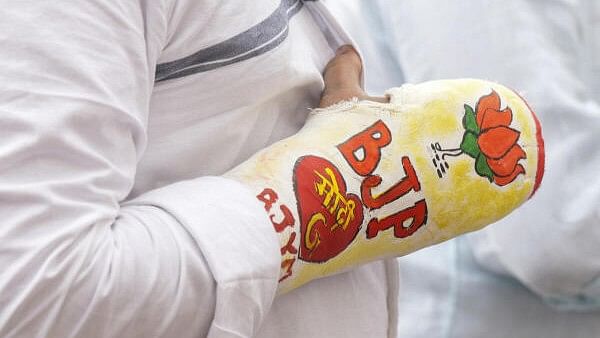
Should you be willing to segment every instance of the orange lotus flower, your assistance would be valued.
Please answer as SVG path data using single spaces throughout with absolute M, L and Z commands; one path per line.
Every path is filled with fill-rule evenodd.
M 491 181 L 500 186 L 506 185 L 513 181 L 519 174 L 525 174 L 525 169 L 518 161 L 526 158 L 526 154 L 517 142 L 520 136 L 520 132 L 510 127 L 512 120 L 512 111 L 509 106 L 502 110 L 500 106 L 500 96 L 493 90 L 491 93 L 480 98 L 474 111 L 470 106 L 465 105 L 465 115 L 463 119 L 463 124 L 466 130 L 461 143 L 460 150 L 476 160 L 475 166 L 476 172 L 481 176 L 486 177 Z

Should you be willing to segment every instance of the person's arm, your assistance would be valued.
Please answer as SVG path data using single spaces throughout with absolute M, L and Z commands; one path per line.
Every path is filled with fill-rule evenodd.
M 276 289 L 280 261 L 278 242 L 265 212 L 254 196 L 241 184 L 223 178 L 207 177 L 179 183 L 146 193 L 127 203 L 123 203 L 133 184 L 137 162 L 145 147 L 148 110 L 157 56 L 164 44 L 170 3 L 159 1 L 24 1 L 3 3 L 3 18 L 0 22 L 0 58 L 4 64 L 0 70 L 0 206 L 2 217 L 0 229 L 0 337 L 161 337 L 252 336 L 268 311 Z
M 388 41 L 395 49 L 408 81 L 420 81 L 458 76 L 480 77 L 500 81 L 523 93 L 539 115 L 544 128 L 547 152 L 547 169 L 543 184 L 532 202 L 506 219 L 470 237 L 479 262 L 490 269 L 513 276 L 550 303 L 563 309 L 600 309 L 600 183 L 597 173 L 600 163 L 600 149 L 597 144 L 600 127 L 600 107 L 583 80 L 584 36 L 578 5 L 559 1 L 531 1 L 513 0 L 504 2 L 456 1 L 440 3 L 436 1 L 401 2 L 385 13 L 394 34 Z
M 540 125 L 528 106 L 518 94 L 497 83 L 472 79 L 434 81 L 387 90 L 389 103 L 360 99 L 366 96 L 359 85 L 360 61 L 356 54 L 342 51 L 326 68 L 324 78 L 326 83 L 320 106 L 343 99 L 347 93 L 357 98 L 312 112 L 300 132 L 265 149 L 224 175 L 250 186 L 264 206 L 280 239 L 282 257 L 279 294 L 283 294 L 315 279 L 325 277 L 377 259 L 404 255 L 463 233 L 476 230 L 499 219 L 530 198 L 539 186 L 544 170 L 544 148 Z
M 136 164 L 146 144 L 146 125 L 156 59 L 165 42 L 169 4 L 139 2 L 93 1 L 71 4 L 25 1 L 4 6 L 5 19 L 0 25 L 3 44 L 0 56 L 11 63 L 0 71 L 0 129 L 4 133 L 0 148 L 0 197 L 2 208 L 0 266 L 6 267 L 0 278 L 0 335 L 5 336 L 221 336 L 252 336 L 266 315 L 275 294 L 282 266 L 279 238 L 256 193 L 243 184 L 221 177 L 204 177 L 174 184 L 141 195 L 134 200 L 123 203 L 133 184 Z M 395 247 L 396 237 L 411 235 L 426 219 L 414 216 L 416 228 L 407 231 L 397 219 L 408 220 L 413 211 L 423 211 L 424 201 L 390 211 L 385 205 L 418 188 L 403 178 L 413 172 L 396 170 L 394 165 L 383 165 L 385 183 L 397 182 L 383 198 L 371 190 L 378 178 L 360 170 L 362 176 L 370 175 L 363 191 L 372 210 L 382 208 L 370 222 L 368 235 L 393 247 L 381 247 L 379 252 L 368 252 L 369 260 L 414 249 L 485 224 L 496 212 L 455 229 L 420 233 L 416 243 Z M 501 202 L 503 212 L 508 212 L 530 194 L 535 171 L 535 143 L 532 139 L 528 175 L 515 184 L 519 197 Z M 530 127 L 534 128 L 523 101 L 497 84 L 479 83 L 488 95 L 491 88 L 497 88 Z M 313 143 L 305 143 L 300 156 L 313 146 L 336 152 L 336 144 L 317 143 L 319 129 L 302 134 Z M 383 112 L 365 112 L 363 122 L 379 116 L 394 126 L 402 122 L 400 115 Z M 348 129 L 336 130 L 336 139 L 366 139 L 354 123 Z M 399 169 L 401 157 L 387 151 L 411 140 L 399 136 L 400 142 L 384 151 Z M 436 98 L 435 84 L 421 87 L 424 93 L 413 98 Z M 367 137 L 381 149 L 382 132 Z M 290 171 L 273 182 L 291 185 Z M 462 91 L 453 91 L 453 82 L 441 86 L 462 99 Z M 348 260 L 346 268 L 365 262 L 365 257 Z M 457 119 L 456 110 L 444 112 L 433 109 L 428 114 L 446 113 Z M 339 266 L 314 275 L 321 277 L 340 270 Z M 289 153 L 274 157 L 289 165 Z M 479 90 L 468 97 L 469 103 L 482 95 Z M 411 166 L 402 159 L 403 170 Z M 413 195 L 402 203 L 413 202 Z M 316 262 L 311 268 L 324 267 Z

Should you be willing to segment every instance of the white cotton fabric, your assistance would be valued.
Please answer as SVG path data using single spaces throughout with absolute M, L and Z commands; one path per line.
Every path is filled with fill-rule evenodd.
M 0 31 L 0 58 L 5 64 L 0 70 L 0 210 L 0 337 L 386 337 L 395 327 L 395 317 L 387 315 L 388 294 L 395 295 L 395 275 L 388 276 L 384 263 L 373 263 L 343 274 L 320 280 L 274 300 L 280 268 L 279 242 L 263 207 L 243 185 L 218 176 L 262 148 L 299 130 L 310 107 L 317 105 L 323 85 L 321 73 L 337 45 L 330 44 L 308 7 L 331 20 L 322 4 L 309 4 L 290 19 L 288 36 L 278 47 L 258 56 L 213 70 L 155 83 L 154 77 L 156 65 L 177 60 L 223 41 L 261 22 L 279 6 L 280 1 L 183 1 L 159 0 L 66 2 L 25 0 L 4 3 Z M 350 42 L 343 32 L 338 32 L 343 42 Z
M 391 29 L 383 33 L 403 71 L 395 76 L 413 83 L 442 78 L 475 77 L 500 82 L 513 88 L 527 99 L 540 118 L 546 142 L 546 173 L 540 189 L 534 198 L 510 216 L 482 231 L 399 259 L 401 278 L 398 337 L 556 337 L 600 338 L 600 181 L 597 176 L 600 165 L 600 100 L 599 54 L 600 6 L 596 0 L 529 0 L 493 1 L 465 0 L 443 1 L 402 1 L 380 0 L 375 2 L 359 1 L 363 9 L 359 13 L 373 15 Z M 371 30 L 364 35 L 382 33 L 378 30 Z

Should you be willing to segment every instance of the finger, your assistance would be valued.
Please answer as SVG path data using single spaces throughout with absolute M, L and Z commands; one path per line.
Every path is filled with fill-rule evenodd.
M 356 50 L 350 45 L 344 45 L 337 50 L 336 55 L 327 65 L 324 72 L 324 80 L 326 90 L 349 89 L 358 90 L 362 91 L 361 84 L 362 62 Z
M 388 96 L 369 96 L 365 98 L 362 99 L 367 100 L 382 103 L 389 103 L 390 101 L 390 97 Z
M 361 100 L 367 100 L 385 103 L 389 102 L 389 98 L 385 97 L 374 97 L 368 96 L 361 86 L 362 66 L 362 60 L 354 48 L 350 45 L 344 45 L 337 50 L 336 55 L 328 64 L 325 69 L 323 77 L 324 77 L 325 86 L 319 106 L 321 108 L 327 107 L 336 103 L 354 98 Z

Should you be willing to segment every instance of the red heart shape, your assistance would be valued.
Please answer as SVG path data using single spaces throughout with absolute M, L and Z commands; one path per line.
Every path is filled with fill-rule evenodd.
M 354 240 L 360 229 L 363 219 L 363 205 L 357 195 L 346 192 L 346 184 L 338 169 L 329 161 L 320 157 L 309 155 L 298 159 L 294 168 L 294 189 L 297 201 L 300 224 L 300 243 L 299 258 L 305 261 L 314 262 L 324 262 L 334 257 L 340 253 Z

